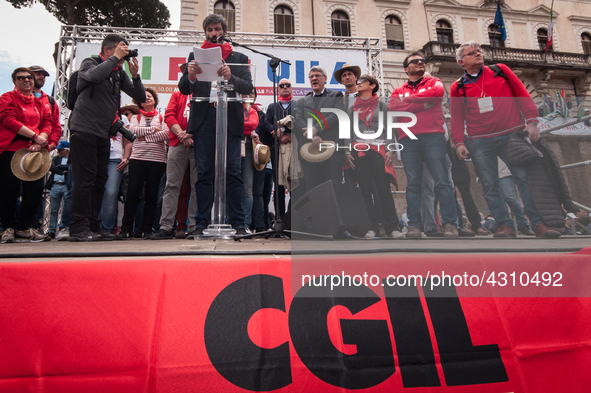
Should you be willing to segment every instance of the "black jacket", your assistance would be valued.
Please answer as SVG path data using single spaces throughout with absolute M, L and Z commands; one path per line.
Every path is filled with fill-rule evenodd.
M 307 127 L 307 118 L 314 118 L 310 113 L 314 113 L 309 108 L 314 108 L 319 111 L 323 108 L 335 108 L 346 111 L 343 107 L 343 93 L 340 91 L 333 91 L 326 88 L 321 98 L 314 98 L 313 95 L 306 96 L 297 101 L 296 108 L 292 109 L 292 113 L 295 113 L 295 134 L 301 145 L 310 141 L 303 135 L 302 129 Z M 319 131 L 318 135 L 324 140 L 330 140 L 337 143 L 339 139 L 339 128 L 337 115 L 333 113 L 322 112 L 323 116 L 327 124 L 320 124 L 314 119 L 313 126 L 317 126 Z
M 228 83 L 234 86 L 234 90 L 227 93 L 229 98 L 235 98 L 237 93 L 245 95 L 251 93 L 253 89 L 252 76 L 249 67 L 239 66 L 233 66 L 230 64 L 248 64 L 248 57 L 241 53 L 232 51 L 225 61 L 229 65 L 231 72 L 231 76 Z M 210 96 L 211 86 L 211 82 L 199 82 L 198 79 L 192 84 L 189 79 L 187 66 L 178 84 L 179 89 L 182 94 L 188 95 L 192 93 L 193 97 L 206 98 Z M 241 102 L 231 101 L 228 104 L 228 117 L 227 128 L 229 132 L 237 136 L 242 136 L 244 125 L 243 105 Z M 191 102 L 190 115 L 187 130 L 188 133 L 195 134 L 202 124 L 207 114 L 209 103 L 208 101 Z M 187 62 L 194 60 L 194 53 L 190 52 Z
M 558 161 L 554 153 L 547 142 L 543 137 L 532 145 L 544 156 L 539 158 L 539 155 L 524 138 L 524 132 L 516 131 L 509 138 L 507 144 L 507 157 L 510 165 L 526 167 L 527 173 L 527 181 L 536 207 L 546 225 L 553 228 L 561 228 L 565 226 L 565 216 L 562 206 L 569 212 L 575 211 L 571 196 Z
M 71 170 L 70 159 L 68 156 L 67 164 L 63 165 L 61 163 L 62 157 L 56 154 L 52 159 L 50 170 L 51 173 L 46 183 L 45 188 L 49 190 L 52 188 L 54 181 L 55 174 L 65 175 L 65 183 L 70 187 L 73 185 L 68 184 L 70 179 L 69 174 Z

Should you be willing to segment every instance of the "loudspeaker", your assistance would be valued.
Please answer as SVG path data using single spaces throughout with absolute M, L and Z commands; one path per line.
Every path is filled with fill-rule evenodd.
M 337 237 L 345 237 L 345 231 L 355 236 L 363 237 L 371 226 L 363 198 L 360 189 L 332 181 L 326 181 L 309 191 L 292 204 L 292 230 L 321 235 L 331 235 Z

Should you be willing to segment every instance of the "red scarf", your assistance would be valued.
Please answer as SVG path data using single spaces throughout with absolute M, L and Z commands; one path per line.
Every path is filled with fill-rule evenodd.
M 150 112 L 145 112 L 142 108 L 141 110 L 140 109 L 141 113 L 144 117 L 150 117 L 150 118 L 154 117 L 159 114 L 158 110 L 156 109 Z
M 370 127 L 374 116 L 374 111 L 377 107 L 379 99 L 377 95 L 375 94 L 368 99 L 362 99 L 361 97 L 357 97 L 353 106 L 353 112 L 359 112 L 359 118 L 363 120 L 366 124 L 368 128 Z M 367 118 L 369 117 L 369 123 Z
M 222 55 L 222 59 L 226 60 L 233 50 L 231 44 L 227 43 L 222 44 L 212 43 L 208 41 L 204 41 L 201 47 L 201 48 L 206 49 L 210 48 L 221 47 Z
M 293 94 L 292 94 L 288 97 L 283 97 L 279 96 L 278 99 L 278 101 L 284 102 L 288 102 L 292 100 L 293 98 Z
M 99 53 L 99 55 L 103 61 L 106 61 L 107 60 L 103 55 L 102 53 Z M 117 67 L 115 67 L 111 70 L 113 71 L 117 71 L 121 68 Z
M 15 86 L 14 90 L 19 98 L 23 103 L 28 104 L 32 103 L 35 99 L 36 98 L 32 93 L 30 96 L 26 96 L 21 93 L 16 86 Z

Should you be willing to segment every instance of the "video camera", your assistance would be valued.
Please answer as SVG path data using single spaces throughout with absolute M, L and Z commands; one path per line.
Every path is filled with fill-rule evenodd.
M 128 61 L 131 60 L 132 57 L 138 57 L 138 49 L 130 49 L 128 55 L 127 54 L 124 58 L 124 60 Z
M 109 136 L 116 136 L 117 132 L 120 132 L 122 135 L 124 137 L 131 142 L 133 142 L 137 139 L 137 135 L 125 128 L 124 125 L 123 121 L 121 119 L 117 119 L 112 125 L 110 128 L 109 132 Z

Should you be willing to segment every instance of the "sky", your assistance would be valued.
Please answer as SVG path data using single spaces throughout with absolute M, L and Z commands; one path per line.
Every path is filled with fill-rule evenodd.
M 13 90 L 14 85 L 11 79 L 11 75 L 14 69 L 21 66 L 40 65 L 52 75 L 46 79 L 46 83 L 43 89 L 46 93 L 51 93 L 53 83 L 55 79 L 56 71 L 52 55 L 55 43 L 59 40 L 61 23 L 39 3 L 30 8 L 15 9 L 7 0 L 0 0 L 0 13 L 3 21 L 0 25 L 0 37 L 3 37 L 0 46 L 0 94 Z M 178 30 L 180 21 L 180 0 L 160 0 L 168 7 L 170 14 L 171 30 Z

